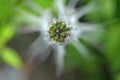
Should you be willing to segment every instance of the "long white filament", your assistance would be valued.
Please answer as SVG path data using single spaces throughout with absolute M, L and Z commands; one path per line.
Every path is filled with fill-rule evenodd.
M 78 8 L 80 9 L 76 11 L 73 15 L 77 20 L 86 14 L 90 12 L 92 12 L 92 11 L 94 7 L 94 3 L 90 2 L 92 3 L 88 3 L 90 4 L 84 6 L 80 8 Z
M 86 48 L 80 41 L 76 40 L 72 40 L 72 43 L 75 47 L 82 55 L 83 57 L 88 58 L 89 58 L 89 54 L 87 49 Z
M 33 61 L 39 54 L 39 57 L 41 53 L 42 54 L 48 47 L 49 45 L 46 40 L 46 42 L 43 41 L 43 37 L 41 36 L 39 36 L 33 43 L 30 47 L 29 52 L 28 50 L 29 61 L 28 59 L 28 64 L 33 62 Z M 42 60 L 42 59 L 41 58 L 41 60 Z
M 79 0 L 69 0 L 68 5 L 66 5 L 70 8 L 75 8 L 75 7 Z
M 56 68 L 56 76 L 59 77 L 61 76 L 63 71 L 64 65 L 64 61 L 65 51 L 63 46 L 57 46 L 55 50 L 56 50 L 55 56 Z
M 26 11 L 19 8 L 16 8 L 17 11 L 22 14 L 23 18 L 22 16 L 22 20 L 27 22 L 31 22 L 34 23 L 32 22 L 39 23 L 43 20 L 38 16 L 33 15 L 35 14 L 31 14 L 31 13 Z
M 44 9 L 36 3 L 33 1 L 26 1 L 25 4 L 34 11 L 40 14 L 44 11 Z
M 64 16 L 66 7 L 65 8 L 64 1 L 65 0 L 55 0 L 55 4 L 54 2 L 55 6 L 55 7 L 58 13 L 58 16 Z
M 22 33 L 29 33 L 36 32 L 40 32 L 42 30 L 38 27 L 40 26 L 21 26 L 23 27 L 18 30 Z

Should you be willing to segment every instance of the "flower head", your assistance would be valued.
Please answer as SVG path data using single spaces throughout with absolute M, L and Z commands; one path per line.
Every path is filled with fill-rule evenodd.
M 86 41 L 91 43 L 95 41 L 91 35 L 90 34 L 97 31 L 100 27 L 99 25 L 88 23 L 83 23 L 78 21 L 79 17 L 80 18 L 87 13 L 91 11 L 93 7 L 93 3 L 91 3 L 83 7 L 76 9 L 74 8 L 78 0 L 70 0 L 67 6 L 65 5 L 63 0 L 55 0 L 55 6 L 57 13 L 57 17 L 54 17 L 54 15 L 52 15 L 52 10 L 48 9 L 43 9 L 33 2 L 25 2 L 26 4 L 27 5 L 34 10 L 39 13 L 40 11 L 41 16 L 35 16 L 35 15 L 25 11 L 21 9 L 16 9 L 23 14 L 20 18 L 22 21 L 32 23 L 29 27 L 24 27 L 22 28 L 22 32 L 33 32 L 37 31 L 41 33 L 40 35 L 33 43 L 30 47 L 29 51 L 30 55 L 30 62 L 33 61 L 36 56 L 40 55 L 41 62 L 42 61 L 44 61 L 50 53 L 51 49 L 50 49 L 46 51 L 46 49 L 50 46 L 54 49 L 56 62 L 56 75 L 59 76 L 61 75 L 64 65 L 64 57 L 66 52 L 65 51 L 65 45 L 54 45 L 50 43 L 54 43 L 62 44 L 67 43 L 72 43 L 76 48 L 84 57 L 88 58 L 89 55 L 87 50 L 85 46 L 79 41 L 79 38 L 83 39 Z M 45 54 L 43 53 L 44 51 L 45 53 Z M 44 40 L 42 39 L 45 38 Z
M 65 43 L 65 42 L 68 38 L 70 35 L 71 28 L 70 28 L 68 24 L 58 19 L 57 18 L 54 22 L 49 25 L 48 31 L 48 35 L 51 41 L 54 41 L 60 44 Z

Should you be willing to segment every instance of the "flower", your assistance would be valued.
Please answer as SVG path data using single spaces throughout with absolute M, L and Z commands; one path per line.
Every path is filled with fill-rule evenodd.
M 23 15 L 18 18 L 22 20 L 22 22 L 29 22 L 30 24 L 30 26 L 28 27 L 24 27 L 22 28 L 22 32 L 28 33 L 29 32 L 40 32 L 40 36 L 34 41 L 30 47 L 29 52 L 31 57 L 30 58 L 30 62 L 40 54 L 38 53 L 41 53 L 40 56 L 41 61 L 44 61 L 50 53 L 51 49 L 48 49 L 46 52 L 46 49 L 50 46 L 54 49 L 56 62 L 56 75 L 59 76 L 60 76 L 63 70 L 64 64 L 64 58 L 66 51 L 65 49 L 66 45 L 70 43 L 72 43 L 76 48 L 84 57 L 88 58 L 89 56 L 88 51 L 84 45 L 79 41 L 79 38 L 81 38 L 88 42 L 92 43 L 96 41 L 92 38 L 94 37 L 89 34 L 93 32 L 98 32 L 98 29 L 100 29 L 100 26 L 95 24 L 86 23 L 80 22 L 77 20 L 80 18 L 92 10 L 93 10 L 92 8 L 94 7 L 93 3 L 91 3 L 78 9 L 74 8 L 78 0 L 72 1 L 74 0 L 70 0 L 68 4 L 69 5 L 65 5 L 63 0 L 55 0 L 54 6 L 56 9 L 57 13 L 57 17 L 54 16 L 51 9 L 44 9 L 39 6 L 33 2 L 25 2 L 25 4 L 29 6 L 29 7 L 37 12 L 39 12 L 41 16 L 37 16 L 26 11 L 21 9 L 17 8 L 18 11 L 23 14 Z M 67 41 L 67 44 L 66 43 Z
M 55 42 L 60 44 L 64 44 L 66 42 L 66 38 L 67 40 L 70 35 L 70 32 L 72 28 L 73 27 L 70 28 L 68 24 L 64 22 L 59 19 L 58 19 L 56 20 L 52 23 L 49 25 L 48 31 L 48 35 L 50 39 L 51 40 Z

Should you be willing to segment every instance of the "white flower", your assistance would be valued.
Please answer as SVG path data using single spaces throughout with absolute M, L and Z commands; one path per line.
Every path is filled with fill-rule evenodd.
M 94 32 L 97 32 L 100 27 L 101 26 L 95 25 L 97 24 L 83 23 L 78 21 L 79 17 L 80 18 L 87 13 L 91 11 L 93 7 L 93 3 L 91 3 L 83 7 L 76 9 L 74 8 L 78 0 L 70 0 L 67 6 L 65 5 L 63 0 L 55 0 L 55 5 L 54 5 L 57 11 L 57 17 L 54 17 L 54 15 L 52 15 L 52 11 L 49 9 L 43 9 L 39 6 L 33 2 L 29 1 L 24 3 L 30 7 L 30 8 L 36 12 L 40 13 L 41 16 L 35 16 L 35 15 L 21 9 L 17 9 L 19 12 L 23 14 L 23 15 L 19 17 L 20 20 L 21 18 L 23 22 L 28 22 L 30 23 L 30 27 L 26 27 L 22 28 L 22 32 L 28 33 L 29 32 L 40 32 L 40 35 L 32 44 L 29 51 L 31 57 L 30 58 L 30 62 L 40 54 L 40 58 L 43 62 L 46 59 L 49 54 L 51 50 L 52 49 L 48 49 L 48 48 L 49 46 L 53 48 L 55 51 L 54 55 L 55 53 L 56 69 L 56 75 L 59 76 L 60 76 L 63 70 L 64 64 L 64 57 L 66 52 L 65 51 L 65 45 L 59 45 L 51 41 L 49 41 L 48 34 L 49 26 L 51 25 L 59 18 L 60 21 L 62 21 L 69 26 L 73 28 L 70 31 L 70 36 L 68 41 L 70 41 L 67 43 L 72 43 L 76 48 L 84 57 L 88 58 L 89 56 L 88 51 L 84 45 L 78 40 L 79 38 L 83 39 L 88 42 L 92 43 L 96 41 L 94 40 L 98 40 L 97 39 L 93 39 L 94 36 L 89 35 Z M 46 51 L 47 48 L 48 50 Z

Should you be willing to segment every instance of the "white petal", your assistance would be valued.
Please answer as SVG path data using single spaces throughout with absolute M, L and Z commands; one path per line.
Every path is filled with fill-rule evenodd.
M 46 34 L 49 24 L 50 21 L 52 16 L 51 17 L 51 13 L 50 10 L 45 10 L 42 12 L 42 16 L 40 17 L 35 16 L 31 14 L 30 13 L 20 9 L 19 10 L 22 14 L 27 15 L 23 17 L 22 20 L 24 19 L 24 20 L 28 22 L 32 22 L 33 24 L 33 21 L 35 26 L 37 25 L 37 27 L 32 27 L 30 29 L 22 30 L 25 32 L 26 31 L 27 32 L 32 31 L 30 32 L 37 30 L 35 31 L 40 31 L 41 29 L 41 31 L 44 35 L 48 35 Z M 32 23 L 31 25 L 33 25 Z M 21 18 L 21 17 L 20 16 L 20 18 Z
M 49 46 L 50 46 L 48 42 L 43 40 L 43 37 L 41 36 L 39 36 L 32 44 L 30 47 L 29 51 L 28 52 L 28 56 L 30 57 L 28 61 L 28 64 L 33 62 L 33 61 L 36 57 L 44 52 L 48 47 Z
M 92 36 L 88 34 L 88 35 L 81 36 L 81 40 L 82 39 L 86 41 L 91 44 L 95 44 L 95 43 L 99 42 L 99 38 L 98 40 L 95 36 Z
M 18 30 L 22 33 L 29 33 L 36 32 L 40 32 L 41 30 L 40 26 L 20 26 L 23 27 Z
M 76 30 L 78 33 L 77 32 L 79 38 L 82 34 L 83 35 L 84 32 L 92 32 L 96 31 L 101 28 L 101 25 L 97 24 L 85 23 L 76 23 Z
M 91 44 L 100 43 L 102 42 L 100 40 L 104 34 L 104 32 L 105 32 L 103 27 L 99 26 L 101 27 L 96 27 L 94 30 L 85 32 L 86 33 L 82 33 L 79 37 L 84 40 Z
M 75 8 L 75 7 L 79 0 L 69 0 L 68 5 L 69 8 Z
M 64 60 L 65 52 L 64 47 L 60 45 L 61 46 L 58 46 L 54 49 L 56 50 L 55 53 L 55 57 L 56 61 L 55 59 L 56 65 L 56 76 L 59 77 L 61 76 L 63 71 L 64 65 Z
M 17 8 L 16 9 L 17 11 L 22 14 L 22 18 L 20 15 L 20 17 L 23 21 L 35 23 L 33 22 L 37 23 L 40 23 L 42 20 L 40 17 L 36 16 L 33 14 L 31 14 L 31 13 L 21 9 Z
M 40 13 L 44 11 L 44 9 L 36 3 L 33 1 L 28 0 L 30 1 L 25 1 L 25 3 L 29 8 L 38 13 Z
M 65 13 L 65 9 L 64 0 L 55 0 L 55 4 L 54 2 L 55 6 L 56 10 L 57 10 L 59 15 L 57 16 L 63 17 Z
M 44 33 L 44 35 L 47 35 L 47 32 L 49 25 L 50 22 L 52 17 L 51 12 L 49 9 L 47 10 L 45 10 L 42 14 L 41 20 L 42 18 L 42 20 L 40 24 L 41 26 L 42 33 Z
M 44 52 L 44 54 L 40 55 L 39 58 L 39 62 L 42 63 L 47 59 L 50 54 L 52 50 L 51 46 L 49 46 Z
M 76 39 L 77 40 L 71 40 L 71 42 L 75 47 L 82 55 L 83 57 L 88 58 L 89 58 L 88 50 L 86 48 L 81 42 Z
M 76 11 L 73 15 L 76 19 L 77 20 L 86 14 L 94 9 L 94 4 L 93 3 L 89 3 L 89 4 L 80 8 L 78 8 L 80 9 Z

